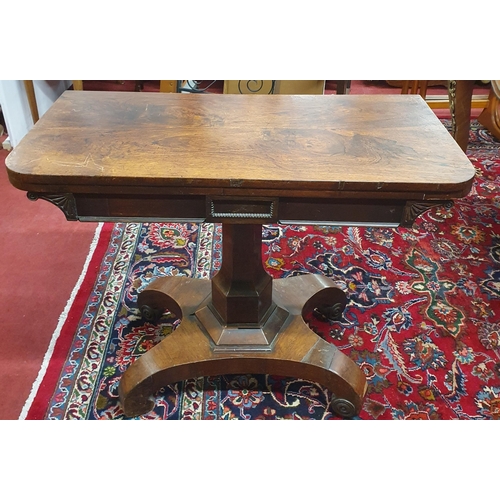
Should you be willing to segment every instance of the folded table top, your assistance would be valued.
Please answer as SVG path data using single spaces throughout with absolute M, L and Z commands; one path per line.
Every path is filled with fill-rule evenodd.
M 433 199 L 449 199 L 465 196 L 471 188 L 474 171 L 472 164 L 422 98 L 415 95 L 318 95 L 310 96 L 270 95 L 178 94 L 79 91 L 67 91 L 59 98 L 11 153 L 6 162 L 10 181 L 17 188 L 29 191 L 46 192 L 102 193 L 109 189 L 130 193 L 147 193 L 149 189 L 173 188 L 183 193 L 237 193 L 239 189 L 260 197 L 272 191 L 273 195 L 308 196 L 314 191 L 319 197 L 358 196 L 368 193 L 394 198 Z

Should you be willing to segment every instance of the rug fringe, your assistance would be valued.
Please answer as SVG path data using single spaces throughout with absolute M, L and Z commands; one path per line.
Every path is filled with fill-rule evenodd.
M 103 223 L 99 223 L 95 231 L 86 260 L 83 266 L 82 271 L 73 289 L 64 309 L 59 318 L 56 328 L 53 333 L 48 348 L 46 352 L 36 379 L 33 384 L 29 395 L 20 413 L 18 420 L 25 420 L 45 375 L 50 361 L 54 351 L 55 346 L 72 305 L 86 275 L 90 263 L 98 243 L 103 225 Z

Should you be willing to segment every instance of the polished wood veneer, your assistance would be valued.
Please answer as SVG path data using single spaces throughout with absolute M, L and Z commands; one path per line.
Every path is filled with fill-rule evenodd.
M 474 171 L 472 164 L 419 95 L 333 95 L 329 96 L 174 94 L 91 92 L 65 92 L 9 156 L 6 163 L 11 184 L 27 192 L 30 199 L 45 199 L 61 208 L 69 220 L 222 222 L 223 226 L 223 265 L 211 282 L 189 279 L 160 278 L 139 295 L 139 306 L 146 320 L 154 321 L 167 309 L 183 318 L 177 330 L 134 363 L 121 378 L 120 395 L 125 414 L 137 415 L 150 410 L 155 392 L 164 385 L 193 376 L 251 372 L 298 376 L 324 384 L 332 393 L 332 410 L 345 417 L 358 413 L 367 386 L 363 374 L 351 360 L 310 331 L 302 318 L 315 309 L 331 319 L 339 319 L 347 301 L 343 291 L 327 278 L 316 274 L 273 281 L 262 268 L 262 224 L 299 222 L 368 225 L 408 226 L 426 209 L 466 195 L 472 186 Z
M 52 107 L 10 156 L 10 179 L 16 187 L 49 190 L 55 178 L 59 185 L 66 181 L 74 192 L 89 192 L 85 186 L 113 187 L 119 192 L 144 192 L 150 195 L 149 187 L 180 188 L 179 194 L 196 193 L 196 188 L 214 195 L 249 190 L 248 194 L 290 191 L 309 190 L 317 197 L 331 197 L 333 192 L 350 198 L 352 192 L 377 192 L 387 197 L 398 197 L 401 190 L 408 191 L 410 186 L 415 194 L 462 196 L 470 185 L 470 163 L 448 138 L 448 133 L 420 96 L 379 95 L 267 96 L 165 94 L 110 92 L 73 92 L 67 91 Z

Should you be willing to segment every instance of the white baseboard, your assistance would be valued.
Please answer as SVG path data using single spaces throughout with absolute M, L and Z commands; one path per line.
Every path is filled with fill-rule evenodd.
M 11 144 L 10 139 L 8 136 L 2 143 L 2 148 L 10 151 L 12 148 Z

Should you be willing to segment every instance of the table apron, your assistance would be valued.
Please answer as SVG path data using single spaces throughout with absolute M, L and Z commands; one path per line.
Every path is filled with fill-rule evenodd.
M 273 223 L 360 226 L 410 226 L 416 217 L 429 208 L 438 205 L 449 204 L 450 200 L 434 201 L 359 198 L 349 200 L 317 198 L 218 197 L 197 195 L 189 196 L 182 195 L 176 196 L 117 195 L 87 194 L 83 193 L 67 194 L 28 193 L 29 197 L 34 200 L 39 198 L 47 200 L 59 207 L 65 214 L 68 220 L 126 222 L 133 221 L 154 222 L 206 222 L 240 224 L 268 224 Z

